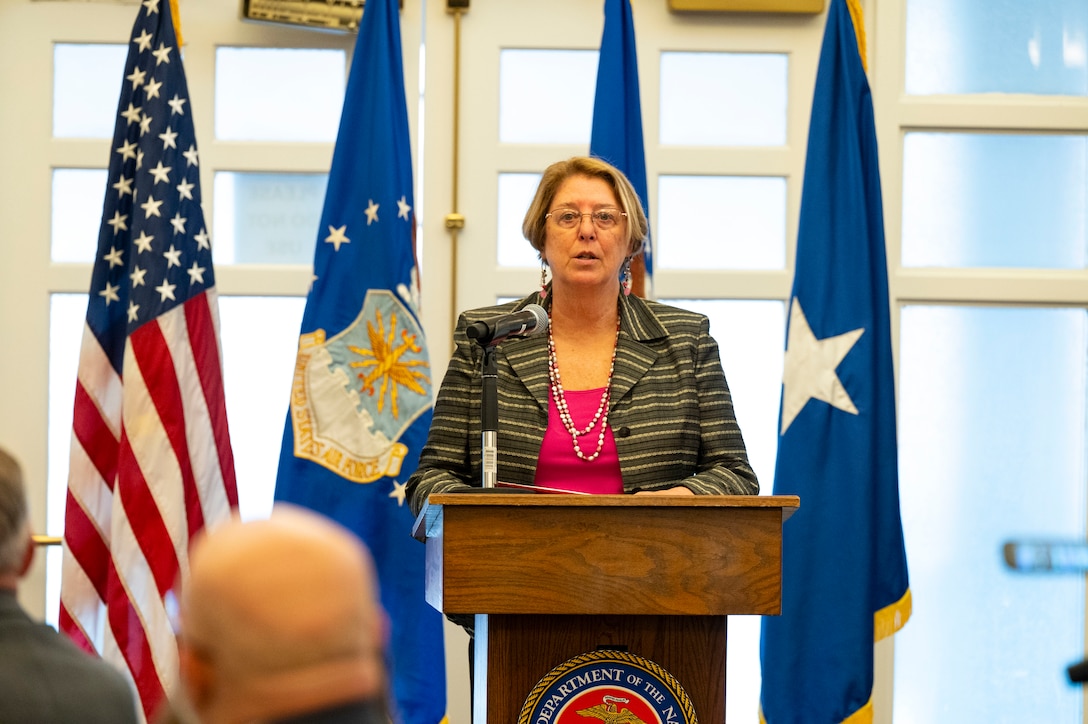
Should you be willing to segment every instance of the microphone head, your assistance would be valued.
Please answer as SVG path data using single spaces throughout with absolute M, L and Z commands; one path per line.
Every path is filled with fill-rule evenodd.
M 525 335 L 530 336 L 543 332 L 549 327 L 549 320 L 547 312 L 541 305 L 535 304 L 528 304 L 522 311 L 531 313 L 535 321 L 534 326 L 526 330 Z
M 466 329 L 466 336 L 471 339 L 475 340 L 484 339 L 490 336 L 490 327 L 484 322 L 478 321 L 468 325 Z

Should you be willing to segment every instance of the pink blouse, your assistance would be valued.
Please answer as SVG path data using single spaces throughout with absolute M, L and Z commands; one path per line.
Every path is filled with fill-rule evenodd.
M 534 483 L 539 486 L 595 494 L 621 494 L 623 488 L 618 456 L 611 428 L 606 428 L 603 446 L 598 457 L 590 463 L 578 458 L 574 450 L 572 438 L 560 419 L 555 402 L 550 399 L 548 424 L 539 454 Z M 565 391 L 564 395 L 574 424 L 579 430 L 588 424 L 599 407 L 604 388 L 592 390 Z M 602 422 L 598 422 L 588 433 L 579 437 L 579 446 L 585 456 L 589 457 L 596 451 Z

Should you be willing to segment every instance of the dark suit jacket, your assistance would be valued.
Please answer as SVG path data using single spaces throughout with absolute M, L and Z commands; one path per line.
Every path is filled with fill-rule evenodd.
M 123 675 L 108 664 L 84 652 L 49 626 L 32 620 L 19 605 L 14 592 L 0 589 L 0 721 L 4 724 L 135 724 L 137 717 L 134 695 Z
M 748 461 L 715 341 L 709 334 L 709 320 L 703 315 L 635 297 L 619 297 L 621 323 L 608 419 L 616 443 L 625 493 L 684 485 L 697 494 L 756 494 L 759 486 Z M 481 348 L 464 334 L 468 322 L 493 319 L 541 301 L 538 293 L 516 302 L 462 313 L 454 333 L 456 348 L 436 400 L 432 424 L 416 470 L 407 483 L 413 513 L 418 513 L 430 493 L 481 485 Z M 523 339 L 507 339 L 497 349 L 499 427 L 497 472 L 499 481 L 532 484 L 547 420 L 550 393 L 547 334 Z
M 276 724 L 387 724 L 391 721 L 383 706 L 374 702 L 360 701 L 332 707 L 321 711 L 298 715 L 286 719 L 276 720 Z

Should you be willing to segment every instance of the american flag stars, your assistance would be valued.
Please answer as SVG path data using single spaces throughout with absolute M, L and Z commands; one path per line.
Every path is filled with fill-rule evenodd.
M 161 11 L 160 0 L 146 0 L 143 4 L 147 26 L 133 36 L 130 47 L 137 60 L 124 76 L 108 184 L 117 194 L 109 193 L 103 215 L 102 234 L 110 235 L 110 249 L 96 265 L 94 284 L 99 303 L 110 309 L 107 325 L 124 324 L 129 332 L 214 284 L 210 243 L 200 206 L 199 157 L 181 66 L 174 62 L 176 47 L 152 33 L 154 16 Z

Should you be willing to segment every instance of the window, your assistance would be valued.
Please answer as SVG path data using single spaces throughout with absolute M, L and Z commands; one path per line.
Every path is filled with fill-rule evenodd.
M 1088 7 L 1078 0 L 1052 0 L 1046 3 L 1023 3 L 1016 0 L 969 0 L 953 3 L 936 0 L 906 0 L 906 89 L 912 94 L 1023 93 L 1028 94 L 1085 96 L 1088 92 Z
M 780 54 L 663 52 L 661 56 L 660 136 L 662 145 L 719 146 L 777 146 L 786 143 L 787 77 L 787 58 Z
M 54 69 L 53 96 L 53 135 L 58 138 L 99 138 L 108 139 L 113 136 L 119 89 L 125 66 L 127 47 L 123 45 L 57 43 L 54 47 L 53 57 Z
M 658 269 L 784 269 L 786 256 L 787 180 L 780 177 L 663 176 L 659 176 L 657 239 L 655 261 Z
M 1084 309 L 909 305 L 902 312 L 900 395 L 900 462 L 902 509 L 914 605 L 912 619 L 896 637 L 895 722 L 990 721 L 1080 721 L 1082 693 L 1065 682 L 1065 667 L 1083 658 L 1085 595 L 1082 576 L 1018 574 L 1005 568 L 1000 550 L 1007 540 L 1084 540 L 1085 534 L 1086 371 L 1088 367 L 1088 314 Z
M 1084 269 L 1088 264 L 1088 139 L 1082 135 L 1055 134 L 932 132 L 909 132 L 904 139 L 903 242 L 904 266 Z
M 889 203 L 901 220 L 899 287 L 899 375 L 900 491 L 914 606 L 913 618 L 895 639 L 894 714 L 895 722 L 992 721 L 1084 721 L 1082 692 L 1067 683 L 1065 667 L 1084 658 L 1085 598 L 1082 578 L 1017 574 L 1003 566 L 1002 543 L 1018 539 L 1084 539 L 1087 453 L 1085 394 L 1088 290 L 1083 275 L 1086 265 L 1085 144 L 1084 123 L 1053 124 L 1053 108 L 1080 102 L 1070 97 L 1057 104 L 1048 96 L 1085 96 L 1085 27 L 1088 15 L 1083 3 L 944 2 L 906 0 L 905 58 L 881 56 L 880 62 L 904 64 L 906 97 L 888 81 L 873 90 L 888 123 L 878 127 L 883 143 L 902 135 L 902 198 Z
M 215 220 L 213 230 L 215 262 L 219 265 L 253 263 L 312 264 L 327 182 L 328 174 L 251 173 L 222 171 L 215 174 L 214 200 Z
M 591 129 L 597 60 L 597 51 L 538 49 L 504 49 L 500 54 L 499 121 L 499 137 L 503 143 L 574 143 L 587 141 Z
M 216 54 L 215 135 L 217 139 L 239 141 L 279 141 L 332 142 L 336 137 L 346 78 L 345 53 L 339 50 L 285 48 L 220 47 Z

